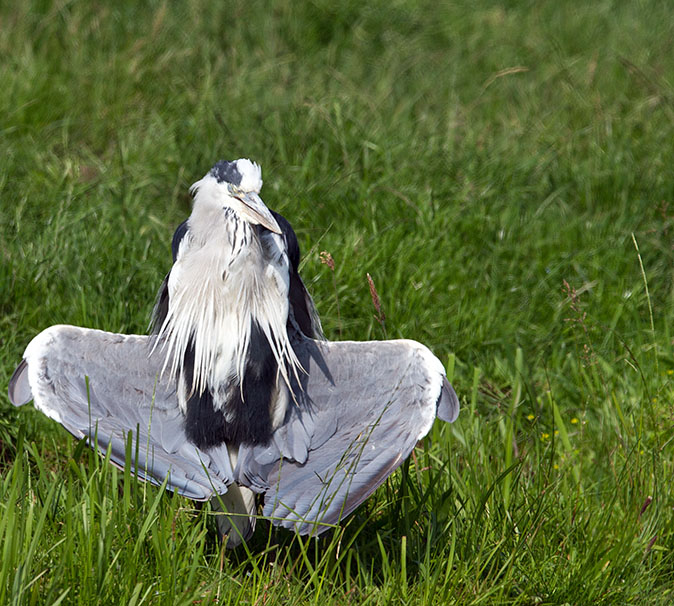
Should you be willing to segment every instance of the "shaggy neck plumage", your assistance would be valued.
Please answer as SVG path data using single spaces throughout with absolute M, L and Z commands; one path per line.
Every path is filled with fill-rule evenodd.
M 166 367 L 177 380 L 179 402 L 183 412 L 188 413 L 188 406 L 208 407 L 203 397 L 212 402 L 212 409 L 223 412 L 223 423 L 234 423 L 241 412 L 233 409 L 262 404 L 269 410 L 273 402 L 245 402 L 263 397 L 260 391 L 246 385 L 246 373 L 260 374 L 255 379 L 270 382 L 268 398 L 279 395 L 278 377 L 282 376 L 286 386 L 290 388 L 290 371 L 297 375 L 299 364 L 287 336 L 289 271 L 287 255 L 281 237 L 244 221 L 231 209 L 201 212 L 195 202 L 195 209 L 188 223 L 188 232 L 180 245 L 177 259 L 169 279 L 169 309 L 160 331 L 166 350 Z M 275 370 L 270 378 L 270 362 L 260 360 L 266 350 Z M 241 433 L 229 428 L 223 434 Z

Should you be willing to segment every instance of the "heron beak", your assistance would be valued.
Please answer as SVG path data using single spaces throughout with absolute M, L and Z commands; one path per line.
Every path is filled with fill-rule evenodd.
M 235 196 L 243 203 L 242 214 L 246 215 L 250 221 L 259 224 L 271 231 L 278 234 L 282 233 L 280 228 L 277 222 L 258 194 L 252 192 L 242 194 Z

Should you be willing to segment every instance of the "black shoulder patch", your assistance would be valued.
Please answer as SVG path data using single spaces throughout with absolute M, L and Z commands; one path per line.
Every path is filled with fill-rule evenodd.
M 177 256 L 179 248 L 181 242 L 188 230 L 188 218 L 177 227 L 174 233 L 172 240 L 172 252 L 173 262 L 175 263 Z
M 211 175 L 220 183 L 229 183 L 238 186 L 241 184 L 242 176 L 240 172 L 238 171 L 236 162 L 232 162 L 221 160 L 214 165 L 210 172 Z
M 297 271 L 300 258 L 300 250 L 296 234 L 293 229 L 288 220 L 279 213 L 271 209 L 270 210 L 272 215 L 277 222 L 286 241 L 287 251 L 291 267 L 291 270 Z
M 151 317 L 150 326 L 150 330 L 151 334 L 159 334 L 160 331 L 168 314 L 169 302 L 168 282 L 169 280 L 170 272 L 169 272 L 162 283 L 155 301 Z
M 169 302 L 168 282 L 170 274 L 170 270 L 162 283 L 157 295 L 151 317 L 150 325 L 152 334 L 158 334 L 166 318 L 168 312 Z M 188 220 L 184 220 L 175 231 L 172 240 L 172 255 L 174 264 L 176 261 L 179 247 L 181 242 L 188 230 Z
M 289 302 L 292 314 L 300 329 L 305 335 L 311 338 L 318 338 L 313 329 L 312 325 L 311 314 L 307 304 L 307 293 L 298 272 L 300 256 L 300 249 L 297 237 L 292 227 L 287 219 L 280 214 L 270 209 L 272 214 L 276 220 L 285 238 L 290 266 Z M 292 332 L 293 328 L 289 318 L 287 325 L 288 332 Z

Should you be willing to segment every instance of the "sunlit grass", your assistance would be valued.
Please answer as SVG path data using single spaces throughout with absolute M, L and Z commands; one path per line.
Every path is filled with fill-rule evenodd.
M 670 604 L 673 590 L 674 348 L 674 63 L 671 7 L 655 0 L 627 3 L 366 3 L 291 2 L 81 3 L 57 1 L 0 4 L 0 336 L 5 385 L 28 340 L 49 324 L 69 323 L 131 333 L 145 333 L 156 290 L 169 267 L 171 231 L 190 211 L 188 188 L 219 158 L 251 157 L 263 166 L 263 200 L 291 220 L 303 249 L 302 274 L 314 296 L 329 339 L 412 338 L 425 343 L 444 361 L 462 402 L 461 416 L 451 427 L 438 423 L 408 463 L 338 530 L 316 542 L 273 530 L 262 520 L 249 549 L 227 554 L 214 536 L 211 513 L 182 498 L 142 485 L 88 451 L 30 407 L 20 410 L 0 403 L 0 603 L 495 604 Z M 373 309 L 367 273 L 375 283 L 381 309 Z

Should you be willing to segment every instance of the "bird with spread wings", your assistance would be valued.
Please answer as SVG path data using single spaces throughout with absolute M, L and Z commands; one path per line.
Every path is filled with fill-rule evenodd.
M 324 339 L 315 306 L 298 273 L 300 253 L 296 235 L 286 219 L 265 206 L 259 195 L 262 183 L 260 166 L 246 159 L 219 162 L 190 189 L 194 199 L 192 214 L 175 232 L 172 244 L 173 264 L 160 289 L 154 309 L 152 335 L 127 335 L 65 325 L 48 327 L 31 341 L 9 383 L 9 398 L 16 407 L 33 400 L 35 407 L 80 439 L 85 439 L 118 466 L 131 465 L 137 476 L 197 501 L 209 500 L 218 514 L 218 527 L 232 548 L 251 537 L 257 516 L 256 495 L 264 495 L 262 515 L 275 524 L 303 534 L 320 534 L 352 512 L 408 457 L 417 442 L 428 433 L 436 417 L 452 423 L 459 413 L 459 403 L 439 360 L 423 345 L 412 340 L 330 342 Z M 129 431 L 134 442 L 131 461 L 126 460 Z

